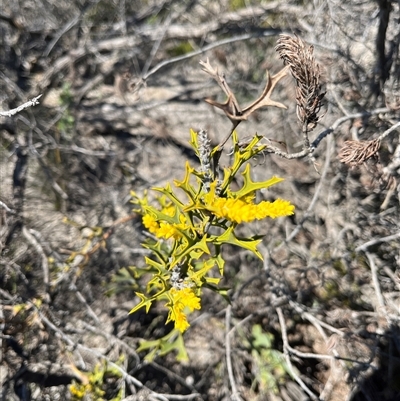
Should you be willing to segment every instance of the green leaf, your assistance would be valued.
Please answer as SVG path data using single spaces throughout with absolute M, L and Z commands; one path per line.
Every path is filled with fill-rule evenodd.
M 253 345 L 257 348 L 263 348 L 270 349 L 274 338 L 272 334 L 270 333 L 263 332 L 263 331 L 260 325 L 257 324 L 253 326 L 252 331 L 252 335 L 254 338 Z
M 217 293 L 223 297 L 228 303 L 229 304 L 231 304 L 231 300 L 228 294 L 228 291 L 232 289 L 227 287 L 221 288 L 217 287 L 209 283 L 205 283 L 204 286 L 204 287 L 208 288 L 214 292 Z
M 207 245 L 207 236 L 205 235 L 199 240 L 197 239 L 193 240 L 179 248 L 172 254 L 172 258 L 170 264 L 171 268 L 178 264 L 180 261 L 192 252 L 198 250 L 204 252 L 202 253 L 211 254 Z
M 130 310 L 129 314 L 131 314 L 135 312 L 144 306 L 145 306 L 146 310 L 146 312 L 147 314 L 149 310 L 153 301 L 154 301 L 154 297 L 152 298 L 147 298 L 144 294 L 137 292 L 135 293 L 141 300 L 138 305 L 137 305 L 133 308 Z
M 233 231 L 235 227 L 232 225 L 221 235 L 217 237 L 210 237 L 210 242 L 217 244 L 227 243 L 241 247 L 249 250 L 262 260 L 264 259 L 257 249 L 257 245 L 261 242 L 261 239 L 247 238 L 237 238 Z
M 152 252 L 157 258 L 160 261 L 158 262 L 146 256 L 145 258 L 146 264 L 154 268 L 151 272 L 155 271 L 159 272 L 163 271 L 168 262 L 170 251 L 169 247 L 167 247 L 165 241 L 159 241 L 155 242 L 147 242 L 142 244 L 143 247 L 152 251 Z M 150 268 L 149 271 L 150 273 Z
M 191 177 L 195 172 L 195 171 L 190 165 L 187 161 L 186 163 L 185 168 L 185 175 L 183 180 L 182 181 L 174 180 L 174 183 L 176 187 L 182 189 L 187 195 L 190 200 L 194 203 L 196 196 L 197 192 L 194 188 L 190 183 L 190 179 Z M 181 209 L 184 208 L 182 204 Z
M 148 269 L 136 268 L 138 267 L 131 266 L 127 267 L 124 267 L 120 269 L 112 276 L 111 281 L 107 286 L 106 295 L 109 296 L 121 293 L 121 292 L 135 290 L 139 289 L 138 279 L 146 273 L 148 273 Z
M 190 133 L 191 139 L 189 142 L 189 143 L 192 147 L 194 150 L 197 157 L 200 158 L 199 151 L 198 137 L 197 132 L 196 132 L 192 129 L 190 129 Z
M 184 362 L 189 360 L 187 352 L 184 343 L 182 334 L 177 329 L 173 330 L 165 336 L 159 339 L 151 341 L 141 341 L 137 352 L 140 352 L 150 350 L 150 352 L 145 356 L 145 360 L 149 362 L 153 361 L 156 356 L 163 356 L 173 351 L 177 352 L 176 360 Z
M 145 214 L 149 214 L 155 218 L 157 222 L 161 221 L 166 222 L 170 224 L 174 224 L 179 223 L 179 218 L 177 217 L 178 213 L 177 213 L 173 216 L 168 215 L 159 210 L 156 209 L 152 206 L 145 206 L 143 207 Z
M 241 198 L 256 191 L 256 190 L 265 189 L 271 186 L 283 181 L 283 179 L 275 176 L 270 179 L 266 181 L 258 182 L 253 182 L 250 175 L 250 165 L 248 164 L 242 174 L 244 177 L 244 184 L 241 190 L 236 192 L 232 192 L 232 195 L 236 198 Z
M 160 356 L 163 356 L 173 351 L 177 351 L 177 357 L 176 355 L 177 360 L 183 362 L 183 361 L 187 361 L 189 360 L 187 352 L 184 343 L 183 337 L 181 333 L 179 332 L 177 337 L 173 343 L 165 343 L 163 347 L 160 350 Z
M 176 205 L 179 208 L 177 209 L 182 209 L 184 205 L 176 196 L 172 189 L 170 184 L 168 183 L 165 187 L 165 188 L 156 187 L 152 188 L 154 191 L 160 192 L 165 195 L 168 199 L 170 199 L 172 203 Z M 188 169 L 187 172 L 186 174 L 188 174 Z
M 268 145 L 261 145 L 256 147 L 257 143 L 263 138 L 263 136 L 255 135 L 251 142 L 244 148 L 239 146 L 239 142 L 238 137 L 235 130 L 232 137 L 234 144 L 234 161 L 232 167 L 236 174 L 237 170 L 247 161 L 251 159 L 266 148 Z
M 220 280 L 220 278 L 209 278 L 205 277 L 209 270 L 211 270 L 215 265 L 216 261 L 214 259 L 210 259 L 208 260 L 203 262 L 203 260 L 201 263 L 202 267 L 194 272 L 189 272 L 189 278 L 199 287 L 201 287 L 201 283 L 203 280 L 210 283 L 217 284 Z

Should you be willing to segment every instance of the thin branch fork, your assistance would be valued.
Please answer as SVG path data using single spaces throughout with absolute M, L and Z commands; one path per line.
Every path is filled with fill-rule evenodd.
M 199 62 L 202 67 L 202 70 L 213 78 L 221 88 L 227 97 L 226 103 L 221 103 L 209 98 L 203 99 L 209 104 L 222 110 L 232 123 L 232 128 L 226 138 L 219 144 L 219 149 L 220 151 L 231 136 L 235 128 L 239 125 L 241 121 L 247 120 L 250 115 L 258 109 L 262 107 L 266 107 L 270 106 L 287 109 L 286 105 L 271 99 L 271 95 L 277 84 L 287 73 L 289 66 L 285 67 L 275 75 L 271 77 L 267 70 L 266 73 L 266 85 L 261 95 L 249 105 L 242 109 L 238 102 L 234 93 L 229 87 L 224 75 L 219 73 L 218 70 L 213 68 L 208 60 Z
M 296 372 L 292 364 L 289 353 L 289 344 L 287 334 L 286 325 L 282 309 L 279 306 L 276 310 L 281 328 L 282 335 L 283 345 L 284 356 L 289 369 L 290 373 L 293 378 L 300 386 L 309 396 L 313 401 L 320 401 L 319 397 L 316 396 L 307 386 L 304 382 L 299 376 Z
M 225 103 L 220 103 L 208 98 L 204 101 L 218 108 L 222 109 L 229 119 L 235 124 L 247 119 L 253 112 L 262 107 L 274 106 L 275 107 L 287 109 L 287 108 L 284 104 L 275 101 L 271 99 L 271 95 L 276 85 L 287 73 L 289 67 L 285 67 L 278 73 L 271 77 L 267 70 L 266 73 L 266 85 L 261 95 L 253 102 L 248 106 L 243 109 L 240 106 L 234 94 L 228 85 L 225 79 L 225 76 L 218 73 L 218 70 L 213 68 L 210 64 L 208 57 L 206 62 L 200 61 L 203 71 L 209 74 L 218 84 L 227 96 L 228 98 Z

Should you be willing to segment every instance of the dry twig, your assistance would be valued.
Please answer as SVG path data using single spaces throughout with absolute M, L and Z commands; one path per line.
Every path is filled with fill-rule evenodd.
M 226 360 L 229 380 L 232 390 L 232 396 L 231 394 L 232 399 L 237 401 L 241 401 L 242 399 L 237 389 L 233 371 L 232 363 L 231 356 L 232 358 L 231 351 L 230 335 L 231 333 L 230 327 L 231 313 L 231 304 L 226 308 L 225 323 L 225 327 L 226 333 L 225 338 L 226 356 Z
M 282 334 L 283 345 L 283 349 L 285 358 L 287 364 L 291 375 L 294 379 L 300 386 L 309 396 L 313 401 L 318 401 L 319 399 L 306 385 L 296 372 L 291 362 L 289 351 L 289 344 L 287 334 L 286 325 L 282 310 L 279 306 L 276 310 L 278 315 L 280 325 Z
M 355 252 L 364 252 L 370 247 L 380 243 L 384 243 L 387 242 L 400 238 L 400 231 L 396 233 L 385 237 L 381 237 L 370 240 L 359 246 L 355 248 Z
M 41 93 L 40 95 L 19 106 L 16 108 L 6 111 L 0 111 L 0 117 L 10 117 L 20 112 L 25 109 L 39 104 L 38 98 L 39 99 L 42 95 Z
M 219 146 L 220 150 L 232 134 L 234 129 L 238 126 L 241 121 L 246 120 L 253 112 L 262 107 L 272 106 L 286 109 L 287 107 L 282 103 L 272 100 L 271 97 L 273 91 L 276 85 L 287 73 L 288 67 L 283 68 L 280 72 L 271 77 L 267 70 L 266 75 L 266 85 L 261 95 L 256 100 L 246 107 L 242 109 L 225 79 L 224 74 L 220 74 L 217 69 L 213 69 L 207 57 L 207 62 L 200 61 L 203 71 L 210 75 L 218 84 L 227 96 L 225 103 L 219 103 L 212 99 L 206 98 L 205 101 L 215 107 L 222 109 L 233 125 L 233 126 L 229 134 L 221 143 Z

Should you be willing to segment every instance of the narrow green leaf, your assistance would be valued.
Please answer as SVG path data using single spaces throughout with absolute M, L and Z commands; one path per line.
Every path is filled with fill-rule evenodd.
M 217 237 L 210 237 L 212 238 L 211 242 L 218 244 L 228 243 L 234 245 L 247 249 L 254 253 L 258 257 L 263 260 L 262 256 L 257 249 L 257 245 L 261 242 L 261 239 L 248 238 L 237 238 L 233 231 L 234 227 L 235 226 L 231 226 L 221 235 Z

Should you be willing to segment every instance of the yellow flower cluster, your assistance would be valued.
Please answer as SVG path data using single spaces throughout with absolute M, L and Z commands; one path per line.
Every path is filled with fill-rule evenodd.
M 177 238 L 181 236 L 175 225 L 163 222 L 158 223 L 156 219 L 152 216 L 148 214 L 145 214 L 142 219 L 143 224 L 149 231 L 151 233 L 160 238 L 168 239 L 172 237 Z
M 92 383 L 83 384 L 75 382 L 68 387 L 72 396 L 72 399 L 76 401 L 86 399 L 87 397 L 93 400 L 103 400 L 103 396 L 105 393 L 100 387 L 95 385 Z
M 291 215 L 294 213 L 294 206 L 289 201 L 278 199 L 273 202 L 266 201 L 256 204 L 240 199 L 214 197 L 214 198 L 206 208 L 218 217 L 226 219 L 239 224 L 243 222 L 250 222 L 256 219 L 259 220 L 267 217 L 274 218 Z
M 167 318 L 167 323 L 171 321 L 175 321 L 175 329 L 177 329 L 182 333 L 190 326 L 187 320 L 186 314 L 184 313 L 186 308 L 191 312 L 195 309 L 201 309 L 200 302 L 200 298 L 196 296 L 191 288 L 184 288 L 180 289 L 172 288 L 169 292 L 171 299 L 170 303 L 166 305 L 170 308 L 168 319 Z
M 69 389 L 72 395 L 75 399 L 77 399 L 81 400 L 90 389 L 90 385 L 83 385 L 75 383 L 69 386 Z
M 144 214 L 142 218 L 143 225 L 149 230 L 149 232 L 155 235 L 156 235 L 159 229 L 159 225 L 154 217 L 148 214 Z

